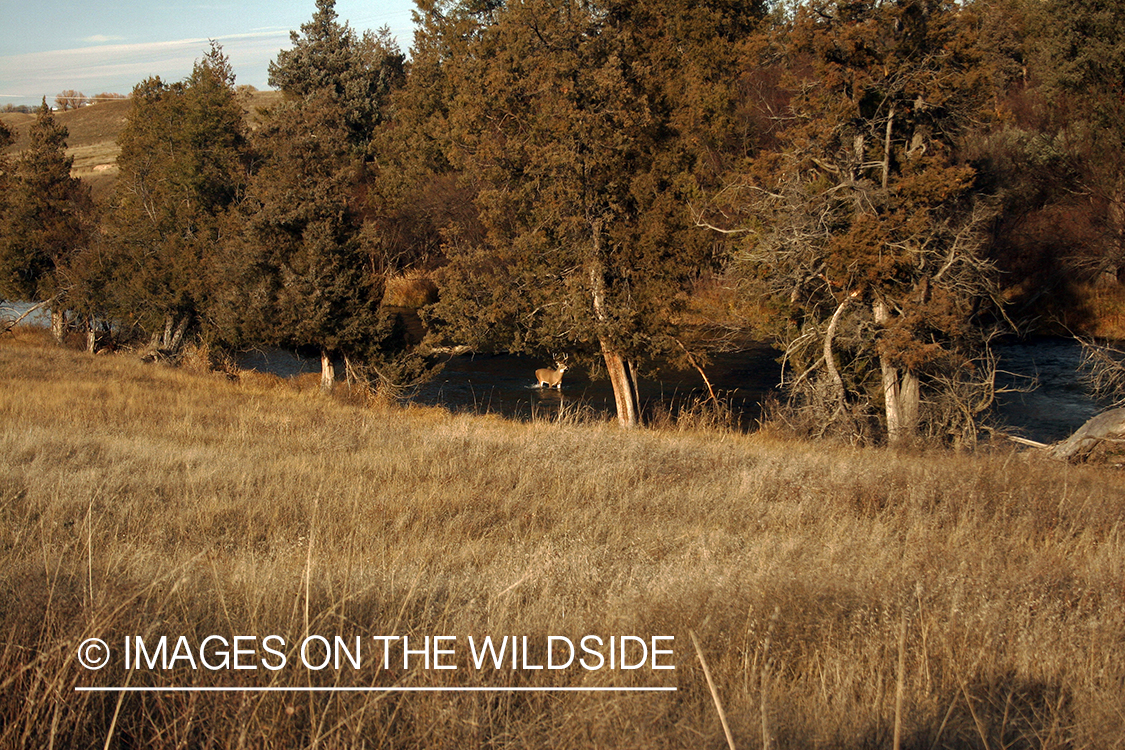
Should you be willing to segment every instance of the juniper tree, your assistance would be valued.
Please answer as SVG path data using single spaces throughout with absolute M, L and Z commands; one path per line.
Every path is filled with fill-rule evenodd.
M 0 120 L 0 215 L 2 215 L 8 200 L 7 192 L 12 178 L 10 160 L 6 153 L 7 148 L 15 141 L 15 136 L 6 123 Z
M 190 325 L 199 322 L 211 294 L 208 274 L 228 209 L 235 203 L 245 185 L 248 156 L 241 105 L 234 88 L 234 75 L 220 46 L 213 44 L 206 56 L 196 63 L 190 78 L 170 85 L 155 77 L 138 84 L 133 91 L 133 107 L 120 138 L 119 175 L 107 227 L 107 245 L 112 255 L 115 315 L 138 324 L 164 348 L 177 349 Z
M 451 244 L 442 297 L 431 318 L 449 337 L 479 347 L 541 353 L 568 351 L 602 359 L 614 388 L 619 423 L 632 427 L 641 419 L 635 379 L 641 360 L 673 351 L 677 312 L 686 284 L 711 260 L 714 240 L 692 226 L 687 202 L 713 176 L 715 152 L 732 99 L 724 74 L 741 37 L 759 19 L 760 8 L 754 3 L 547 2 L 534 0 L 520 3 L 421 3 L 422 29 L 416 37 L 415 64 L 440 81 L 430 134 L 442 142 L 445 156 L 474 190 L 480 233 Z
M 10 201 L 10 193 L 13 177 L 11 170 L 11 161 L 7 154 L 8 147 L 15 142 L 15 135 L 4 121 L 0 121 L 0 228 L 6 221 L 7 208 Z M 0 300 L 6 294 L 11 294 L 5 289 L 0 289 Z M 3 248 L 2 239 L 0 239 L 0 248 Z
M 57 339 L 62 340 L 68 301 L 64 300 L 67 284 L 60 271 L 72 256 L 88 243 L 91 234 L 93 208 L 88 188 L 77 178 L 70 176 L 74 158 L 66 155 L 67 128 L 58 124 L 44 99 L 29 130 L 29 145 L 15 161 L 14 169 L 6 187 L 6 202 L 0 223 L 0 296 L 39 301 L 51 300 L 52 328 Z
M 317 0 L 315 13 L 310 21 L 301 27 L 301 32 L 291 31 L 292 49 L 281 50 L 269 66 L 269 84 L 283 92 L 290 102 L 328 98 L 336 104 L 343 116 L 343 122 L 350 143 L 361 152 L 365 151 L 377 128 L 386 118 L 386 102 L 392 91 L 401 84 L 405 75 L 405 59 L 385 27 L 376 33 L 368 31 L 359 36 L 346 22 L 340 23 L 335 8 L 335 0 Z
M 258 134 L 258 153 L 262 161 L 248 192 L 243 236 L 237 240 L 232 266 L 245 268 L 247 286 L 236 285 L 229 291 L 249 297 L 233 303 L 244 340 L 293 347 L 314 346 L 321 352 L 323 385 L 331 388 L 333 378 L 332 357 L 351 352 L 375 329 L 383 279 L 365 267 L 360 245 L 361 212 L 355 198 L 358 165 L 342 109 L 329 97 L 302 101 L 300 106 L 287 106 L 274 113 Z
M 386 32 L 359 36 L 336 16 L 333 0 L 319 0 L 313 19 L 292 35 L 293 49 L 282 51 L 270 68 L 270 83 L 282 89 L 283 101 L 267 113 L 254 141 L 259 163 L 241 210 L 241 232 L 225 244 L 227 278 L 245 280 L 245 284 L 227 285 L 223 314 L 229 336 L 241 342 L 317 348 L 322 359 L 322 386 L 331 388 L 334 378 L 333 358 L 341 356 L 350 362 L 372 360 L 387 354 L 391 323 L 379 309 L 387 270 L 373 261 L 366 224 L 371 184 L 376 178 L 371 143 L 376 130 L 385 122 L 388 96 L 404 77 L 404 58 Z
M 1083 328 L 1081 294 L 1074 296 L 1077 283 L 1114 284 L 1125 279 L 1125 108 L 1123 96 L 1125 57 L 1125 9 L 1118 3 L 1058 0 L 1047 3 L 993 0 L 981 9 L 991 20 L 989 52 L 1002 54 L 1008 67 L 1005 97 L 999 102 L 1000 118 L 977 149 L 983 177 L 991 179 L 1004 200 L 1002 216 L 995 229 L 994 251 L 1015 294 L 1016 311 L 1033 320 L 1062 316 L 1066 327 Z
M 1086 273 L 1090 276 L 1116 282 L 1125 272 L 1125 105 L 1125 8 L 1121 3 L 1092 0 L 1050 0 L 1041 8 L 1043 28 L 1037 38 L 1042 44 L 1039 52 L 1041 72 L 1053 103 L 1067 112 L 1059 142 L 1068 146 L 1069 167 L 1076 173 L 1075 188 L 1089 200 L 1095 230 L 1094 248 L 1086 248 Z
M 978 415 L 992 403 L 991 359 L 987 345 L 989 322 L 997 296 L 991 265 L 982 252 L 983 235 L 992 217 L 991 202 L 976 189 L 974 169 L 959 152 L 960 138 L 985 118 L 991 79 L 981 53 L 973 9 L 940 0 L 868 3 L 820 0 L 800 6 L 782 46 L 792 95 L 779 148 L 757 156 L 723 193 L 727 217 L 741 213 L 742 219 L 725 225 L 745 235 L 733 259 L 738 271 L 779 304 L 772 331 L 792 371 L 788 384 L 798 406 L 812 408 L 821 427 L 860 431 L 877 406 L 890 442 L 908 441 L 924 431 L 956 441 L 973 440 Z

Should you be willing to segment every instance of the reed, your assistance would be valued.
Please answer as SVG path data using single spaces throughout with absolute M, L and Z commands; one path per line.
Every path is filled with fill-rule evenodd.
M 117 356 L 92 356 L 52 347 L 25 333 L 0 340 L 0 731 L 1 747 L 631 747 L 722 747 L 726 741 L 713 696 L 720 696 L 732 743 L 738 747 L 888 747 L 897 735 L 902 747 L 1112 747 L 1125 733 L 1125 492 L 1120 473 L 1044 463 L 1016 451 L 976 455 L 855 449 L 719 430 L 620 430 L 606 423 L 547 420 L 519 423 L 416 407 L 362 406 L 320 395 L 314 384 L 199 374 Z M 439 636 L 527 635 L 540 665 L 547 636 L 674 636 L 674 671 L 378 668 L 300 669 L 296 645 L 307 634 L 365 639 L 380 635 Z M 95 636 L 117 647 L 127 635 L 197 642 L 209 635 L 283 636 L 289 667 L 279 670 L 125 669 L 118 658 L 96 673 L 77 664 L 78 644 Z M 76 693 L 90 685 L 272 687 L 395 685 L 406 687 L 679 687 L 675 693 L 314 693 L 310 692 Z M 714 683 L 711 693 L 688 633 L 696 633 Z

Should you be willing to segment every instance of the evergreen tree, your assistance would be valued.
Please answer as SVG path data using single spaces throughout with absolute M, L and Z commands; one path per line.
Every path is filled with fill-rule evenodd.
M 4 122 L 0 120 L 0 226 L 3 228 L 10 198 L 10 194 L 13 178 L 10 158 L 7 153 L 8 147 L 15 142 L 15 135 Z M 0 291 L 0 295 L 7 292 Z M 4 242 L 0 238 L 0 243 Z
M 1125 271 L 1125 7 L 1122 3 L 1097 0 L 1049 0 L 1042 9 L 1043 29 L 1039 36 L 1042 73 L 1052 101 L 1066 112 L 1060 141 L 1069 146 L 1070 168 L 1077 174 L 1076 187 L 1091 201 L 1095 216 L 1096 237 L 1086 274 L 1115 282 Z
M 6 153 L 7 148 L 15 141 L 15 135 L 5 122 L 0 121 L 0 187 L 5 188 L 0 199 L 5 202 L 0 204 L 0 212 L 6 204 L 6 189 L 10 183 L 11 177 L 11 171 L 10 160 Z
M 230 337 L 241 342 L 317 348 L 322 355 L 322 386 L 331 388 L 335 377 L 333 359 L 342 355 L 350 364 L 369 360 L 385 351 L 391 323 L 379 311 L 387 271 L 370 254 L 365 226 L 371 182 L 375 179 L 372 148 L 373 133 L 385 122 L 389 95 L 404 77 L 404 58 L 386 32 L 358 37 L 346 24 L 338 23 L 333 0 L 318 0 L 315 17 L 293 36 L 293 49 L 281 52 L 270 68 L 271 82 L 285 93 L 284 101 L 269 113 L 255 140 L 261 163 L 252 180 L 244 208 L 242 233 L 227 245 L 228 278 L 245 278 L 250 293 L 239 299 L 228 294 L 224 318 Z
M 365 337 L 374 334 L 384 279 L 366 267 L 360 244 L 362 216 L 356 199 L 358 162 L 341 108 L 328 96 L 280 108 L 259 132 L 258 152 L 263 162 L 251 185 L 246 206 L 246 225 L 233 260 L 254 291 L 249 299 L 232 303 L 244 343 L 256 342 L 291 347 L 313 346 L 321 351 L 323 387 L 330 388 L 334 377 L 331 360 L 338 355 L 355 355 Z
M 881 406 L 883 427 L 891 442 L 911 441 L 923 431 L 957 441 L 974 439 L 977 416 L 991 404 L 993 368 L 987 346 L 988 310 L 997 296 L 991 268 L 981 249 L 993 209 L 974 184 L 975 172 L 959 150 L 962 136 L 987 116 L 993 77 L 980 52 L 978 19 L 971 9 L 941 0 L 866 3 L 819 0 L 800 7 L 782 47 L 791 79 L 790 121 L 777 150 L 760 155 L 724 194 L 727 212 L 745 212 L 741 227 L 748 239 L 734 256 L 737 267 L 780 307 L 773 332 L 795 374 L 788 382 L 797 404 L 812 411 L 821 430 L 835 426 L 862 433 L 872 404 Z
M 445 156 L 474 188 L 481 235 L 446 249 L 452 260 L 432 320 L 451 338 L 470 345 L 544 354 L 566 351 L 602 359 L 613 385 L 620 424 L 633 427 L 641 419 L 635 379 L 642 359 L 675 351 L 675 321 L 685 286 L 713 257 L 712 239 L 694 228 L 687 203 L 713 176 L 713 154 L 733 98 L 724 75 L 739 41 L 761 15 L 753 3 L 531 2 L 506 4 L 422 3 L 423 26 L 415 53 L 428 76 L 440 75 L 440 101 L 431 102 L 431 134 L 442 142 Z
M 115 256 L 115 314 L 135 322 L 154 337 L 161 347 L 174 350 L 182 341 L 185 332 L 207 307 L 210 290 L 208 271 L 227 211 L 244 189 L 248 156 L 240 103 L 234 90 L 234 75 L 220 47 L 214 44 L 206 56 L 196 64 L 189 79 L 169 85 L 156 78 L 150 78 L 133 89 L 133 110 L 120 137 L 119 176 L 108 229 L 108 241 Z
M 0 232 L 5 226 L 12 182 L 11 163 L 6 151 L 15 140 L 15 135 L 4 122 L 0 120 Z M 0 259 L 6 252 L 3 236 L 0 236 Z M 4 296 L 11 293 L 0 287 L 0 302 L 4 302 Z
M 362 151 L 370 141 L 376 128 L 385 119 L 386 101 L 393 90 L 402 83 L 405 75 L 405 58 L 394 44 L 388 29 L 359 36 L 345 23 L 339 23 L 334 0 L 317 0 L 313 18 L 301 27 L 301 33 L 291 32 L 292 49 L 280 51 L 269 67 L 269 83 L 294 101 L 330 98 L 343 114 L 345 127 L 350 143 Z
M 67 284 L 60 271 L 70 257 L 88 242 L 91 232 L 92 206 L 88 188 L 78 179 L 71 176 L 73 158 L 66 155 L 67 129 L 56 122 L 45 98 L 29 131 L 29 146 L 18 158 L 6 194 L 6 206 L 0 231 L 0 294 L 24 300 L 52 300 L 52 326 L 57 338 L 61 339 L 64 332 Z

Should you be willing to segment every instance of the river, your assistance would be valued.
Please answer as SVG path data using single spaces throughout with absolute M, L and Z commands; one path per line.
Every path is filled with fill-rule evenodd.
M 443 369 L 417 393 L 416 401 L 460 411 L 493 412 L 515 418 L 550 417 L 565 411 L 611 415 L 615 411 L 612 390 L 606 378 L 592 379 L 581 366 L 566 372 L 561 389 L 538 389 L 533 372 L 538 368 L 554 366 L 546 360 L 516 355 L 463 355 L 446 358 Z M 999 384 L 1017 389 L 1035 383 L 1033 391 L 1000 394 L 992 417 L 998 426 L 1039 442 L 1053 442 L 1066 437 L 1106 406 L 1087 394 L 1080 370 L 1082 348 L 1072 339 L 1035 339 L 998 346 L 997 350 L 1003 375 Z M 780 371 L 777 352 L 762 344 L 741 352 L 717 355 L 705 370 L 713 388 L 728 402 L 744 428 L 752 428 L 760 416 L 762 402 L 777 387 Z M 639 382 L 643 409 L 661 405 L 672 408 L 708 395 L 702 379 L 695 370 L 650 373 Z M 289 352 L 276 350 L 245 353 L 240 361 L 241 366 L 286 377 L 319 370 L 319 358 L 301 358 Z M 7 305 L 0 315 L 19 315 L 27 306 Z M 48 317 L 41 311 L 26 321 L 45 326 Z
M 992 418 L 998 427 L 1030 439 L 1050 443 L 1069 435 L 1104 407 L 1087 393 L 1080 373 L 1081 347 L 1073 339 L 1042 339 L 1001 345 L 997 349 L 1001 370 L 1000 385 L 1012 392 L 999 394 Z M 615 409 L 611 387 L 606 379 L 592 381 L 581 369 L 565 373 L 562 390 L 537 388 L 534 376 L 536 368 L 553 366 L 545 360 L 511 355 L 451 357 L 443 370 L 419 394 L 418 401 L 458 410 L 491 411 L 518 418 L 557 413 L 560 408 L 590 409 L 610 416 Z M 744 427 L 752 427 L 760 416 L 762 401 L 776 389 L 780 374 L 777 351 L 763 345 L 742 352 L 718 355 L 705 370 L 713 388 L 728 401 Z M 639 391 L 647 409 L 660 401 L 667 407 L 708 396 L 702 379 L 695 370 L 665 372 L 641 380 Z
M 560 410 L 589 411 L 602 415 L 612 415 L 615 409 L 612 389 L 607 378 L 591 379 L 585 368 L 577 367 L 566 372 L 560 389 L 539 388 L 535 378 L 535 370 L 555 365 L 546 359 L 512 355 L 465 355 L 449 358 L 444 367 L 419 393 L 417 400 L 422 403 L 445 406 L 457 410 L 490 411 L 521 419 L 558 414 Z M 775 351 L 762 344 L 744 352 L 717 355 L 705 369 L 712 388 L 726 401 L 745 427 L 753 426 L 760 415 L 762 402 L 778 383 L 780 370 Z M 675 409 L 680 405 L 709 397 L 706 385 L 696 370 L 643 373 L 638 386 L 643 410 L 649 411 L 658 406 Z
M 1008 428 L 1015 434 L 1045 443 L 1055 442 L 1068 436 L 1108 405 L 1093 398 L 1086 388 L 1081 368 L 1082 352 L 1080 344 L 1073 339 L 1046 338 L 1000 345 L 996 349 L 1002 373 L 998 381 L 1000 385 L 1010 387 L 1013 392 L 998 394 L 995 417 L 1000 426 Z

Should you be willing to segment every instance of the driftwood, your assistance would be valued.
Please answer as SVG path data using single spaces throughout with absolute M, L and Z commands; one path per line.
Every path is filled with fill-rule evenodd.
M 1017 436 L 999 433 L 1004 437 L 1019 444 L 1039 449 L 1048 449 L 1052 446 L 1048 444 Z
M 424 343 L 419 346 L 419 351 L 423 356 L 434 355 L 443 355 L 458 356 L 470 353 L 474 350 L 468 345 L 442 346 L 431 346 Z
M 1075 463 L 1093 463 L 1121 467 L 1125 467 L 1125 408 L 1116 408 L 1102 413 L 1094 417 L 1087 422 L 1069 438 L 1047 448 L 1047 453 L 1050 457 Z
M 13 319 L 5 319 L 0 322 L 0 334 L 9 332 L 35 312 L 49 306 L 58 300 L 57 294 L 56 297 L 37 303 L 29 307 L 24 313 Z

